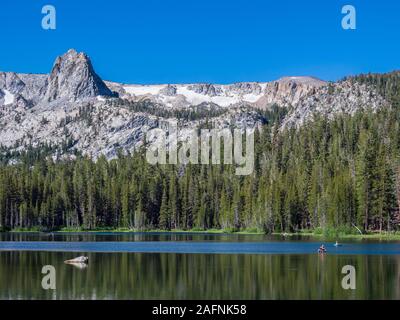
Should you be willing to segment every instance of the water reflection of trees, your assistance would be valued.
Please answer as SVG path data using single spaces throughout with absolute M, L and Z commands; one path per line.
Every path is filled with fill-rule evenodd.
M 86 269 L 74 268 L 62 262 L 81 253 L 73 254 L 50 252 L 0 252 L 0 299 L 18 298 L 29 299 L 150 299 L 331 299 L 399 299 L 400 262 L 398 257 L 390 256 L 325 256 L 323 260 L 317 255 L 230 255 L 198 254 L 150 254 L 118 253 L 88 253 L 90 263 Z M 46 291 L 41 288 L 41 267 L 48 264 L 55 265 L 57 272 L 57 292 Z M 345 264 L 355 265 L 357 273 L 357 290 L 343 290 L 341 286 L 341 269 Z

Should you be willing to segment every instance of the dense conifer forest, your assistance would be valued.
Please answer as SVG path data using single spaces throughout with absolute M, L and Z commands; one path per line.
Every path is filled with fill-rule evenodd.
M 74 160 L 53 160 L 46 155 L 53 149 L 47 146 L 40 150 L 29 150 L 19 155 L 20 161 L 13 165 L 3 163 L 0 167 L 0 227 L 5 230 L 18 229 L 58 230 L 63 228 L 91 230 L 102 228 L 127 228 L 140 230 L 159 229 L 194 229 L 257 230 L 267 232 L 293 232 L 301 230 L 324 230 L 332 228 L 354 233 L 355 227 L 365 231 L 399 230 L 400 226 L 400 79 L 399 72 L 385 75 L 365 75 L 352 78 L 352 80 L 373 85 L 391 103 L 388 107 L 375 113 L 370 111 L 359 112 L 353 115 L 337 115 L 333 120 L 316 116 L 314 121 L 296 129 L 278 130 L 278 125 L 284 115 L 285 109 L 275 108 L 264 116 L 268 120 L 255 134 L 255 171 L 249 176 L 236 176 L 232 165 L 151 165 L 147 162 L 143 151 L 128 155 L 119 155 L 117 159 L 108 161 L 102 156 L 95 161 L 77 154 Z M 10 154 L 2 150 L 2 160 L 10 158 Z

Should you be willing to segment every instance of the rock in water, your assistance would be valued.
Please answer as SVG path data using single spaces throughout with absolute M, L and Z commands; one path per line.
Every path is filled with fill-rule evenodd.
M 89 98 L 99 96 L 113 96 L 112 92 L 95 72 L 88 56 L 83 53 L 78 53 L 72 49 L 65 54 L 57 58 L 47 81 L 47 89 L 45 95 L 44 100 L 48 102 L 60 99 L 66 99 L 70 101 L 75 101 L 84 98 Z
M 81 256 L 70 260 L 63 261 L 66 263 L 72 263 L 72 264 L 76 263 L 80 263 L 83 264 L 81 263 L 87 264 L 89 259 L 89 258 L 85 256 Z

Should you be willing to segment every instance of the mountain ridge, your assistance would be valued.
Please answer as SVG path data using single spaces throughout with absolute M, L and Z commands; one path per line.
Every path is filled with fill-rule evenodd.
M 387 101 L 371 86 L 346 79 L 338 82 L 327 82 L 311 76 L 289 76 L 268 82 L 239 82 L 231 84 L 217 84 L 205 83 L 148 85 L 126 84 L 103 80 L 97 75 L 88 55 L 71 50 L 57 58 L 49 74 L 37 74 L 6 72 L 0 72 L 0 146 L 7 150 L 20 151 L 45 144 L 69 146 L 65 153 L 78 151 L 96 158 L 102 154 L 109 158 L 115 157 L 119 149 L 129 152 L 134 151 L 143 144 L 143 138 L 146 132 L 164 122 L 178 118 L 182 129 L 182 137 L 191 128 L 200 126 L 205 121 L 218 128 L 234 127 L 243 128 L 247 127 L 254 128 L 267 121 L 263 113 L 276 105 L 288 111 L 279 125 L 281 130 L 291 127 L 299 127 L 312 120 L 317 113 L 331 119 L 339 113 L 353 114 L 361 110 L 369 110 L 373 112 L 387 105 Z M 177 115 L 185 115 L 182 119 Z

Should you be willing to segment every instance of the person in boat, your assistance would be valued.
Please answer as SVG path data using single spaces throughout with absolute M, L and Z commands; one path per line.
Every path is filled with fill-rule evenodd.
M 323 244 L 319 247 L 318 252 L 319 253 L 321 254 L 326 253 L 326 249 L 324 245 Z

